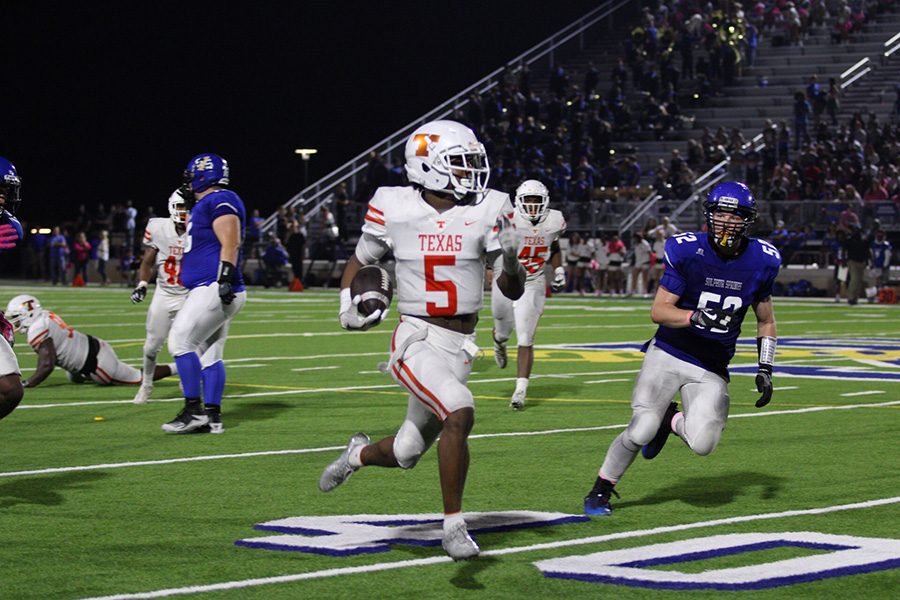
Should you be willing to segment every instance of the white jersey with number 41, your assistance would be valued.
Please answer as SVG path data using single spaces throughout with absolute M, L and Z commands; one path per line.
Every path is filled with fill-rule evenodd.
M 393 250 L 396 266 L 398 309 L 401 314 L 416 316 L 449 316 L 475 313 L 482 307 L 486 253 L 500 249 L 495 222 L 503 212 L 512 220 L 514 212 L 508 194 L 489 189 L 469 205 L 459 205 L 440 213 L 426 202 L 417 188 L 410 187 L 382 187 L 377 190 L 369 203 L 362 231 L 380 240 Z
M 185 234 L 178 234 L 171 218 L 150 218 L 144 233 L 143 244 L 157 249 L 156 265 L 157 269 L 157 288 L 172 294 L 186 294 L 188 290 L 181 284 L 181 267 L 185 238 Z

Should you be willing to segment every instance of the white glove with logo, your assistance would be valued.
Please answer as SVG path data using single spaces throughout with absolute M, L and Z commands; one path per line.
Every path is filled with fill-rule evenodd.
M 510 273 L 516 273 L 520 264 L 518 258 L 519 249 L 518 246 L 518 238 L 516 234 L 516 226 L 508 215 L 501 213 L 497 220 L 496 225 L 498 229 L 498 238 L 503 256 L 503 260 L 504 270 Z
M 551 284 L 551 288 L 553 292 L 561 292 L 566 286 L 566 280 L 565 271 L 564 267 L 560 266 L 555 268 L 554 273 L 555 275 L 552 283 Z
M 357 308 L 361 298 L 358 294 L 355 298 L 351 298 L 349 287 L 342 289 L 340 293 L 340 303 L 339 320 L 342 328 L 349 330 L 366 330 L 371 327 L 378 324 L 387 317 L 388 310 L 376 310 L 367 316 L 362 315 Z

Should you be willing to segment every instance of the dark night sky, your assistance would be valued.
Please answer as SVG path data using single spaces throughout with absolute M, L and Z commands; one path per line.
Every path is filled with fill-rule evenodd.
M 24 181 L 21 216 L 35 225 L 72 212 L 78 204 L 110 203 L 131 197 L 139 207 L 151 202 L 160 214 L 189 157 L 204 151 L 218 152 L 230 161 L 233 186 L 249 206 L 269 211 L 303 187 L 302 163 L 292 149 L 303 146 L 321 150 L 310 164 L 310 180 L 325 174 L 596 6 L 588 0 L 557 2 L 458 2 L 383 2 L 366 4 L 334 2 L 157 2 L 6 2 L 0 46 L 4 64 L 0 102 L 0 154 L 15 162 Z

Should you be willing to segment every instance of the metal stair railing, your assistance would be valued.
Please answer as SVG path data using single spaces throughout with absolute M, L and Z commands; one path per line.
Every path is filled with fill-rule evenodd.
M 384 156 L 404 145 L 412 131 L 422 123 L 443 118 L 468 104 L 470 94 L 487 92 L 497 86 L 506 72 L 530 65 L 546 57 L 550 68 L 555 64 L 555 51 L 577 38 L 579 47 L 584 48 L 584 33 L 626 5 L 632 4 L 631 0 L 607 0 L 588 13 L 505 64 L 428 112 L 365 150 L 343 165 L 302 190 L 281 206 L 287 209 L 320 204 L 323 198 L 341 183 L 352 180 L 368 166 L 370 154 L 375 151 Z M 260 232 L 267 232 L 274 226 L 277 216 L 275 212 L 266 218 L 260 226 Z

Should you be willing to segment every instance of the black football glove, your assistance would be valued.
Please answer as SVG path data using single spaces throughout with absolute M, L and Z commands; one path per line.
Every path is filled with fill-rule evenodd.
M 735 322 L 734 316 L 732 312 L 713 307 L 695 309 L 690 318 L 690 322 L 693 326 L 704 329 L 718 328 L 728 331 L 734 326 Z
M 219 267 L 218 286 L 218 292 L 221 302 L 225 305 L 230 305 L 234 300 L 236 296 L 233 290 L 233 284 L 235 269 L 234 265 L 226 261 L 221 261 Z
M 770 401 L 773 395 L 772 372 L 771 367 L 764 365 L 760 365 L 755 380 L 757 391 L 762 394 L 755 404 L 756 408 L 761 408 L 767 405 Z
M 137 286 L 133 291 L 131 295 L 131 301 L 134 303 L 138 303 L 142 302 L 145 298 L 147 294 L 147 284 L 143 283 Z

